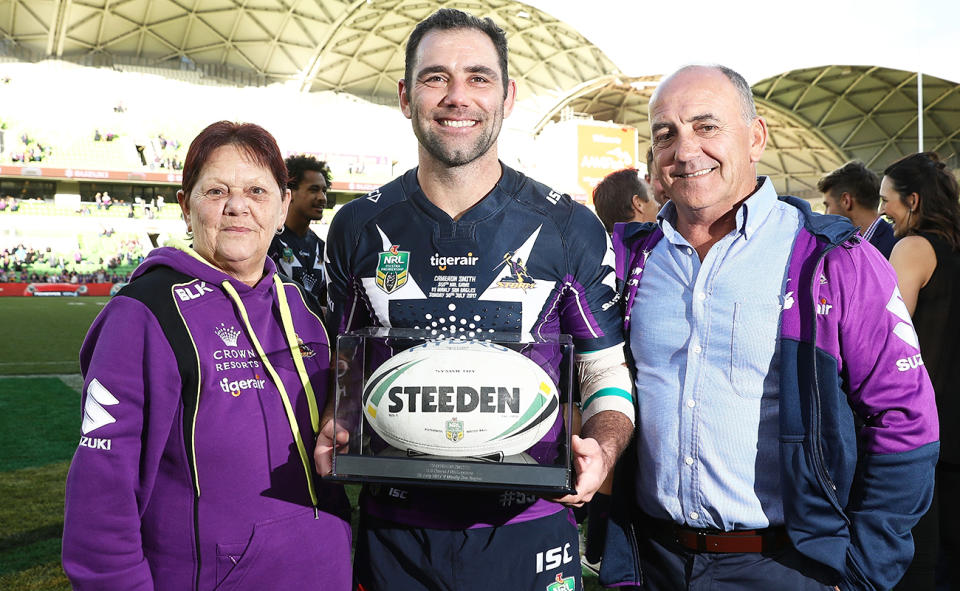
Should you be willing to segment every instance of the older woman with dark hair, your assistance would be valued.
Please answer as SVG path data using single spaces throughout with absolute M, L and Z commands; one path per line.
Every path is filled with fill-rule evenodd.
M 940 419 L 941 452 L 937 468 L 934 501 L 929 511 L 914 529 L 915 559 L 897 589 L 914 590 L 934 589 L 934 569 L 937 559 L 939 538 L 940 552 L 955 588 L 960 588 L 960 573 L 956 559 L 960 554 L 960 512 L 955 507 L 955 501 L 960 495 L 960 431 L 955 427 L 960 415 L 960 299 L 960 190 L 956 179 L 934 152 L 911 154 L 888 166 L 881 181 L 882 212 L 893 220 L 895 235 L 901 238 L 892 251 L 890 261 L 898 275 L 898 285 L 906 312 L 912 316 L 920 354 L 897 362 L 901 372 L 924 363 L 934 387 Z M 891 299 L 891 312 L 903 305 Z
M 177 195 L 193 244 L 155 249 L 93 323 L 79 354 L 84 378 L 82 436 L 67 479 L 62 565 L 75 589 L 121 590 L 349 589 L 351 585 L 349 507 L 342 489 L 316 478 L 311 451 L 328 393 L 330 347 L 316 302 L 293 283 L 281 279 L 266 252 L 274 234 L 282 228 L 290 200 L 285 163 L 273 137 L 260 126 L 225 122 L 212 123 L 193 140 L 184 163 L 182 189 Z

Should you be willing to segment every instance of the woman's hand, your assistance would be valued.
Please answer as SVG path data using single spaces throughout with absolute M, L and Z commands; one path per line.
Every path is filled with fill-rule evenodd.
M 333 451 L 335 447 L 339 454 L 347 449 L 349 441 L 349 432 L 345 429 L 341 427 L 335 429 L 335 421 L 331 418 L 324 422 L 317 437 L 314 453 L 314 457 L 316 469 L 319 475 L 324 476 L 331 474 L 333 467 Z

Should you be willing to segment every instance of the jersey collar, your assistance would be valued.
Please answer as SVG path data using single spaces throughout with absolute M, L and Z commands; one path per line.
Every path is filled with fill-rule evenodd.
M 522 174 L 507 166 L 501 161 L 501 176 L 491 191 L 469 210 L 456 222 L 445 212 L 432 203 L 423 192 L 417 179 L 418 168 L 414 168 L 406 172 L 402 178 L 402 184 L 404 191 L 414 203 L 428 215 L 443 226 L 453 224 L 473 224 L 481 221 L 501 210 L 513 197 L 519 190 L 525 178 Z

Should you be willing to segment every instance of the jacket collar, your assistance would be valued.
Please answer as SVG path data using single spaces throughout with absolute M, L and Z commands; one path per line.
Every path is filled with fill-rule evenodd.
M 846 240 L 856 232 L 856 228 L 848 219 L 841 216 L 814 213 L 808 203 L 802 199 L 792 196 L 779 196 L 779 200 L 795 207 L 799 210 L 806 230 L 815 236 L 831 245 L 837 245 Z
M 841 216 L 820 214 L 813 212 L 808 202 L 797 197 L 787 195 L 777 197 L 780 201 L 795 207 L 799 210 L 805 229 L 818 238 L 832 245 L 837 245 L 850 237 L 857 230 L 848 219 Z M 615 227 L 614 234 L 621 237 L 624 244 L 628 247 L 657 228 L 657 224 L 650 222 L 644 223 L 634 222 L 619 224 Z M 766 177 L 758 177 L 765 182 L 770 182 Z

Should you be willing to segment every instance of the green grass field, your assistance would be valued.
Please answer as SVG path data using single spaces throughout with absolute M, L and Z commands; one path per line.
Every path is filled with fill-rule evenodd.
M 1 297 L 0 303 L 0 451 L 0 591 L 66 591 L 70 586 L 60 566 L 60 550 L 63 521 L 64 484 L 70 461 L 80 436 L 81 409 L 78 352 L 87 329 L 108 298 L 82 297 Z M 584 576 L 586 591 L 601 590 L 596 579 Z M 358 488 L 348 486 L 348 494 L 355 503 Z
M 29 375 L 74 374 L 79 373 L 78 353 L 84 336 L 91 323 L 108 299 L 103 297 L 2 297 L 0 303 L 0 375 Z

